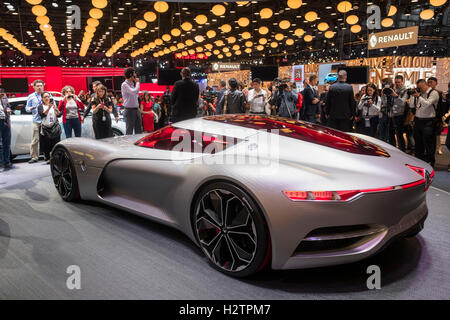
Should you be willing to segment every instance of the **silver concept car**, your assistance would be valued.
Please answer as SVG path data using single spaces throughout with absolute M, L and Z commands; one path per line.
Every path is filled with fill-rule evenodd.
M 73 138 L 60 142 L 53 151 L 51 169 L 55 185 L 63 200 L 72 201 L 79 199 L 93 200 L 150 218 L 181 230 L 200 247 L 213 266 L 224 273 L 238 277 L 248 276 L 268 266 L 274 269 L 290 269 L 342 264 L 360 260 L 378 252 L 395 238 L 413 236 L 422 230 L 427 215 L 426 192 L 435 173 L 431 166 L 398 150 L 392 146 L 370 137 L 333 130 L 322 126 L 284 118 L 254 115 L 227 115 L 192 119 L 177 123 L 150 134 L 109 138 L 104 140 Z

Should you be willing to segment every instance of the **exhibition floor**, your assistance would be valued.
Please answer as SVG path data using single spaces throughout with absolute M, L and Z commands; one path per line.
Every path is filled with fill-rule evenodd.
M 216 271 L 207 264 L 198 248 L 185 236 L 177 231 L 116 209 L 89 202 L 67 203 L 62 200 L 53 185 L 49 168 L 41 162 L 30 166 L 25 162 L 15 163 L 16 169 L 2 174 L 0 180 L 0 299 L 292 299 L 450 299 L 450 239 L 447 234 L 450 227 L 450 190 L 439 189 L 443 184 L 434 185 L 428 192 L 429 217 L 421 234 L 415 238 L 398 240 L 381 253 L 367 260 L 347 265 L 307 270 L 279 271 L 265 272 L 249 279 L 241 280 L 228 277 Z M 368 290 L 366 286 L 366 270 L 369 265 L 378 265 L 381 269 L 381 290 Z M 81 290 L 69 290 L 66 286 L 67 277 L 66 268 L 75 264 L 81 268 Z M 436 181 L 448 181 L 450 172 L 440 171 L 436 175 Z

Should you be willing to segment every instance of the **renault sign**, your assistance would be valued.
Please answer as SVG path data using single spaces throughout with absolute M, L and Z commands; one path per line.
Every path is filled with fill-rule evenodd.
M 368 44 L 369 50 L 401 46 L 417 44 L 418 40 L 419 27 L 417 26 L 387 31 L 386 32 L 376 33 L 369 36 Z

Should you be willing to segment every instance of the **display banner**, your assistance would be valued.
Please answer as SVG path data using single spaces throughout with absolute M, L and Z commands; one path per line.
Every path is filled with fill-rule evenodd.
M 369 50 L 377 49 L 410 45 L 417 44 L 418 40 L 419 26 L 410 27 L 399 29 L 378 33 L 373 34 L 369 36 L 368 46 Z
M 294 65 L 292 69 L 292 75 L 291 82 L 295 83 L 298 91 L 302 91 L 303 90 L 304 72 L 304 65 Z
M 213 63 L 212 67 L 212 71 L 215 72 L 236 71 L 240 70 L 240 64 L 238 63 L 228 63 L 216 62 L 218 63 Z

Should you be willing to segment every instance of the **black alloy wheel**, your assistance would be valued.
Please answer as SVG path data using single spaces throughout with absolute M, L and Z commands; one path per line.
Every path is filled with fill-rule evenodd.
M 77 200 L 79 197 L 79 189 L 75 169 L 71 158 L 69 154 L 65 149 L 61 148 L 57 148 L 53 153 L 51 159 L 51 170 L 53 179 L 55 186 L 63 200 L 69 202 Z
M 236 277 L 246 277 L 259 271 L 267 265 L 270 257 L 270 239 L 264 217 L 253 199 L 244 191 L 232 184 L 224 182 L 210 184 L 202 190 L 197 198 L 193 217 L 194 229 L 198 242 L 203 252 L 214 267 L 224 273 Z
M 114 137 L 121 136 L 123 136 L 122 132 L 120 132 L 120 130 L 113 128 L 112 131 Z

